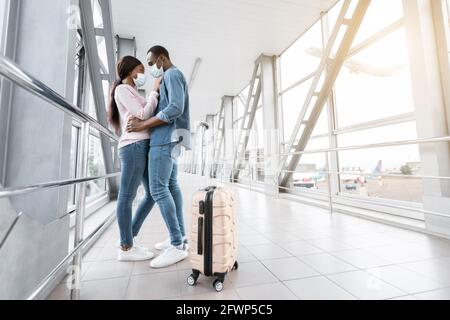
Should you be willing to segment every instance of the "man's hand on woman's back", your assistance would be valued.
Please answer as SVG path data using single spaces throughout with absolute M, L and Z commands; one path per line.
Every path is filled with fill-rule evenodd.
M 139 132 L 144 130 L 143 125 L 144 121 L 141 120 L 133 116 L 131 116 L 128 118 L 127 127 L 127 132 Z

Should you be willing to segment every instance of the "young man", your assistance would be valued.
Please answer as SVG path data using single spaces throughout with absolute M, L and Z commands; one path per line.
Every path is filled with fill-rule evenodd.
M 182 73 L 172 64 L 168 51 L 163 46 L 154 46 L 148 52 L 147 60 L 151 68 L 151 73 L 154 78 L 163 77 L 160 90 L 160 100 L 156 112 L 156 116 L 144 122 L 134 118 L 129 119 L 127 130 L 132 133 L 151 129 L 151 135 L 149 157 L 149 176 L 151 195 L 158 204 L 170 234 L 170 239 L 155 245 L 155 249 L 162 250 L 161 254 L 149 264 L 154 268 L 163 268 L 174 264 L 184 259 L 188 256 L 183 213 L 183 201 L 177 178 L 178 165 L 177 161 L 178 149 L 181 145 L 188 149 L 191 149 L 190 134 L 185 134 L 190 131 L 189 100 L 187 83 Z

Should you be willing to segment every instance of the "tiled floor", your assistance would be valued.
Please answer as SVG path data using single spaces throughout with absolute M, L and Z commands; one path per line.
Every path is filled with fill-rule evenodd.
M 227 276 L 224 292 L 216 293 L 212 288 L 212 280 L 201 277 L 196 287 L 188 287 L 185 280 L 190 273 L 189 261 L 184 261 L 175 266 L 161 270 L 150 269 L 148 262 L 122 263 L 116 261 L 118 232 L 116 224 L 111 227 L 85 256 L 81 290 L 81 299 L 219 299 L 224 300 L 249 299 L 421 299 L 450 299 L 450 241 L 400 229 L 341 214 L 330 215 L 327 211 L 288 200 L 267 197 L 259 193 L 236 187 L 238 235 L 239 244 L 238 259 L 241 267 Z M 139 237 L 140 242 L 149 247 L 164 239 L 167 232 L 157 207 L 146 222 Z M 206 181 L 192 176 L 180 176 L 185 201 L 186 225 L 190 230 L 191 195 Z M 63 282 L 52 295 L 50 299 L 65 299 L 68 295 L 66 286 Z

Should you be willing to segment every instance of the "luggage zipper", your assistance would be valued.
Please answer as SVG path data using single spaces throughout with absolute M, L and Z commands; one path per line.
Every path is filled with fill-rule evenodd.
M 204 224 L 205 225 L 204 236 L 205 249 L 204 256 L 204 271 L 206 276 L 212 276 L 213 274 L 213 214 L 213 197 L 215 188 L 213 188 L 208 190 L 206 196 L 204 206 L 205 217 Z

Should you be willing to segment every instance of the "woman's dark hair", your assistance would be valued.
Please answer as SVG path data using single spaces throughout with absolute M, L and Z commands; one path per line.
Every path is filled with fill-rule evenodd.
M 110 97 L 110 101 L 108 113 L 108 119 L 116 131 L 117 134 L 120 134 L 120 116 L 116 101 L 115 100 L 115 93 L 116 89 L 123 81 L 125 79 L 131 74 L 134 69 L 143 63 L 133 56 L 126 56 L 117 62 L 117 66 L 117 70 L 116 70 L 118 78 L 114 83 L 112 87 Z

